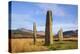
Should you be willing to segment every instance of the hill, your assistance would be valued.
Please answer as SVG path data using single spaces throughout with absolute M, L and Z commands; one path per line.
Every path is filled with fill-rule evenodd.
M 8 30 L 11 31 L 11 35 L 9 35 L 13 38 L 18 38 L 16 37 L 23 38 L 21 37 L 26 38 L 32 38 L 33 36 L 33 31 L 31 30 L 26 29 L 22 28 L 20 29 L 12 30 Z M 69 30 L 71 31 L 67 31 L 63 32 L 64 39 L 65 38 L 74 37 L 78 37 L 78 30 L 72 31 L 74 30 Z M 45 36 L 45 32 L 41 31 L 37 31 L 37 37 L 40 38 L 44 38 Z M 56 38 L 58 38 L 58 34 L 57 34 L 53 36 Z

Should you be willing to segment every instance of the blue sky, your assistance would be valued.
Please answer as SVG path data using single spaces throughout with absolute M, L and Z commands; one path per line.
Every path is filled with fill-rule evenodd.
M 47 10 L 51 10 L 52 11 L 53 23 L 53 32 L 56 33 L 57 33 L 57 32 L 62 26 L 63 30 L 63 31 L 74 30 L 76 30 L 78 26 L 78 21 L 77 23 L 78 19 L 78 15 L 77 17 L 78 13 L 78 12 L 77 8 L 78 9 L 77 5 L 73 5 L 59 4 L 45 3 L 37 3 L 23 2 L 13 1 L 11 7 L 12 7 L 11 12 L 12 10 L 11 15 L 11 20 L 12 18 L 11 25 L 11 29 L 25 28 L 28 29 L 33 30 L 33 22 L 36 22 L 38 32 L 39 31 L 45 31 L 46 16 L 46 14 Z

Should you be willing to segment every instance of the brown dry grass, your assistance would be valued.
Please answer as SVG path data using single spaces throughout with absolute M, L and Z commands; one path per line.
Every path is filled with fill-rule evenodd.
M 28 52 L 37 51 L 41 51 L 52 50 L 56 50 L 61 49 L 59 50 L 64 49 L 74 49 L 78 48 L 77 44 L 77 40 L 76 42 L 77 38 L 64 38 L 64 40 L 62 44 L 58 41 L 54 41 L 54 44 L 49 46 L 44 46 L 44 39 L 40 38 L 37 38 L 37 40 L 35 46 L 33 43 L 33 39 L 31 38 L 20 38 L 22 39 L 16 38 L 18 39 L 11 39 L 11 48 L 12 52 L 11 50 L 12 53 L 17 52 Z M 65 40 L 66 40 L 66 41 L 65 42 Z
M 48 50 L 48 47 L 47 49 L 44 45 L 43 47 L 44 41 L 44 39 L 37 39 L 36 45 L 33 44 L 33 39 L 27 38 L 29 39 L 11 39 L 11 44 L 12 52 L 26 52 L 37 51 L 41 51 Z

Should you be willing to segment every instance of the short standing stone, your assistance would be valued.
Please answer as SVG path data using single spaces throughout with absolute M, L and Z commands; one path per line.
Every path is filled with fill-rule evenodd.
M 34 45 L 36 42 L 36 31 L 37 33 L 36 28 L 36 23 L 34 21 L 33 26 L 33 37 Z
M 61 28 L 58 33 L 59 39 L 59 41 L 62 41 L 63 39 L 63 32 L 62 28 Z

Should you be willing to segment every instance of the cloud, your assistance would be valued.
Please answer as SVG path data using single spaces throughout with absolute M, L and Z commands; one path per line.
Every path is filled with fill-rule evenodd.
M 27 27 L 27 28 L 33 25 L 33 21 L 34 21 L 32 17 L 32 16 L 24 14 L 18 14 L 12 13 L 11 19 L 11 23 L 12 29 L 18 28 L 22 27 L 21 28 Z M 30 20 L 30 18 L 31 18 L 31 19 Z M 26 27 L 26 25 L 27 25 L 27 26 Z
M 72 24 L 57 24 L 54 26 L 53 24 L 53 29 L 54 33 L 57 33 L 61 27 L 63 30 L 64 31 L 74 30 L 78 29 L 78 25 Z
M 37 31 L 45 31 L 45 26 L 37 26 Z
M 66 13 L 62 8 L 55 4 L 54 5 L 52 4 L 37 4 L 38 8 L 39 6 L 40 8 L 44 14 L 46 14 L 47 10 L 52 10 L 53 15 L 61 16 L 65 16 L 66 14 Z

